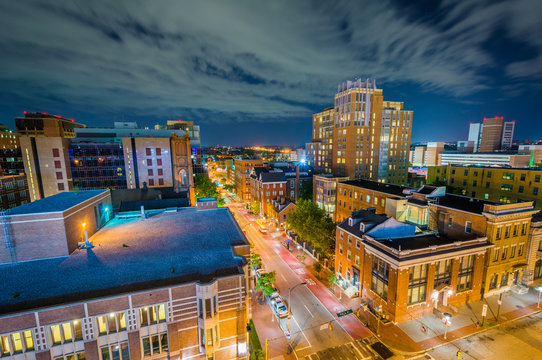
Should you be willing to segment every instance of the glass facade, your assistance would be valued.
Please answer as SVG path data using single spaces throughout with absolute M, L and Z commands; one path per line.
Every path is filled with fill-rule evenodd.
M 123 149 L 121 144 L 72 144 L 69 151 L 74 189 L 87 190 L 108 188 L 113 189 L 127 189 L 127 184 Z

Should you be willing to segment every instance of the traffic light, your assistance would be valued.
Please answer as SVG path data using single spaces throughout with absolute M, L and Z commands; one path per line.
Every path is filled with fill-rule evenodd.
M 329 330 L 333 330 L 333 325 L 332 321 L 330 321 L 328 326 Z
M 461 352 L 459 349 L 456 354 L 456 359 L 461 359 Z

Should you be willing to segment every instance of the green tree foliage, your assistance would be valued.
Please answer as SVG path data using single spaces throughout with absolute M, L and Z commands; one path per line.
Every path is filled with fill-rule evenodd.
M 313 195 L 313 185 L 312 181 L 302 181 L 300 190 L 299 199 L 302 199 L 312 201 Z
M 333 252 L 332 249 L 336 228 L 335 224 L 323 209 L 321 209 L 311 201 L 300 199 L 297 205 L 297 209 L 293 212 L 287 215 L 287 221 L 288 227 L 309 243 L 309 245 L 323 255 L 328 256 Z
M 235 186 L 230 184 L 226 184 L 225 186 L 224 184 L 224 189 L 228 191 L 233 192 L 235 190 Z
M 274 287 L 273 285 L 275 281 L 276 277 L 276 274 L 274 271 L 267 273 L 262 273 L 259 278 L 256 282 L 256 284 L 255 288 L 258 289 L 262 290 L 263 293 L 267 296 L 271 295 L 274 291 Z
M 262 263 L 262 260 L 260 255 L 256 253 L 252 252 L 251 251 L 250 258 L 250 265 L 251 267 L 256 269 L 261 267 Z
M 333 272 L 329 274 L 328 277 L 329 286 L 331 287 L 336 284 L 338 283 L 337 275 Z
M 313 268 L 317 275 L 318 278 L 322 269 L 322 264 L 318 261 L 313 264 Z
M 196 198 L 216 198 L 219 207 L 224 205 L 224 200 L 220 195 L 218 191 L 217 186 L 207 175 L 201 174 L 197 174 L 194 180 L 195 194 Z
M 250 211 L 255 214 L 258 215 L 260 212 L 260 203 L 257 201 L 252 201 L 250 204 Z

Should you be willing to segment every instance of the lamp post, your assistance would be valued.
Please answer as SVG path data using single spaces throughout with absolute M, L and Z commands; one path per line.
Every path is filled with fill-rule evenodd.
M 343 299 L 342 298 L 342 293 L 341 289 L 342 290 L 343 281 L 341 278 L 338 282 L 339 288 L 339 300 Z
M 538 286 L 540 287 L 535 288 L 539 293 L 538 297 L 537 308 L 540 308 L 541 297 L 542 293 L 542 286 Z
M 448 328 L 451 324 L 450 320 L 450 316 L 449 315 L 445 315 L 444 318 L 445 331 L 444 336 L 443 338 L 446 339 L 447 337 L 447 330 Z
M 290 334 L 291 324 L 291 316 L 292 318 L 291 309 L 291 291 L 297 287 L 299 286 L 306 285 L 308 284 L 306 282 L 302 282 L 289 289 L 288 296 L 288 305 L 287 303 L 288 309 L 287 307 L 288 313 L 288 334 Z

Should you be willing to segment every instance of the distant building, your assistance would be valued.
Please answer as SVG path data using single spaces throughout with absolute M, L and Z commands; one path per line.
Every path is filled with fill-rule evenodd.
M 463 195 L 475 198 L 480 198 L 505 203 L 512 203 L 524 201 L 532 201 L 536 209 L 542 209 L 542 168 L 519 168 L 453 165 L 442 166 L 428 168 L 427 184 L 440 183 L 442 182 L 448 186 L 455 187 L 462 191 Z
M 480 123 L 470 123 L 469 129 L 468 140 L 470 142 L 472 142 L 473 146 L 473 151 L 477 153 L 480 149 L 482 134 L 482 124 Z
M 40 360 L 47 359 L 133 359 L 177 359 L 190 358 L 245 359 L 248 351 L 246 327 L 250 311 L 250 276 L 247 261 L 251 247 L 230 213 L 226 208 L 199 211 L 195 208 L 185 208 L 174 212 L 168 211 L 145 219 L 136 212 L 119 214 L 113 219 L 110 210 L 110 190 L 73 193 L 65 192 L 11 210 L 0 220 L 12 228 L 9 240 L 0 231 L 1 242 L 12 244 L 11 250 L 0 247 L 0 288 L 0 342 L 3 356 L 14 359 Z M 78 243 L 87 239 L 91 246 L 81 247 Z
M 530 155 L 529 166 L 539 166 L 542 162 L 542 145 L 519 145 L 518 152 L 519 155 Z
M 530 155 L 519 155 L 515 152 L 496 152 L 484 153 L 480 152 L 476 153 L 471 153 L 456 151 L 447 151 L 442 153 L 440 163 L 432 165 L 433 166 L 454 164 L 452 165 L 475 165 L 496 166 L 529 167 Z
M 85 125 L 74 122 L 74 120 L 61 117 L 61 116 L 49 114 L 41 112 L 24 112 L 24 117 L 15 117 L 16 132 L 21 136 L 36 137 L 52 137 L 73 138 L 75 135 L 75 129 L 87 127 Z
M 178 119 L 180 120 L 167 120 L 166 125 L 158 124 L 154 126 L 154 130 L 178 130 L 182 131 L 188 135 L 190 139 L 190 143 L 192 148 L 192 158 L 193 174 L 207 174 L 207 169 L 204 162 L 204 158 L 202 153 L 201 142 L 201 134 L 199 125 L 194 125 L 194 121 L 188 121 Z
M 312 144 L 320 144 L 308 146 L 307 154 L 313 167 L 320 173 L 333 174 L 340 177 L 361 178 L 361 177 L 383 182 L 406 183 L 412 120 L 412 111 L 404 110 L 402 102 L 384 101 L 382 89 L 377 89 L 375 82 L 357 80 L 340 83 L 334 102 L 334 107 L 328 108 L 322 112 L 313 115 L 313 125 Z
M 270 201 L 266 204 L 267 208 L 267 216 L 274 221 L 277 228 L 284 228 L 287 219 L 287 215 L 295 211 L 297 207 L 295 203 L 283 197 Z
M 253 168 L 263 166 L 263 160 L 259 159 L 234 159 L 234 163 L 235 185 L 236 193 L 238 197 L 241 201 L 249 201 L 250 199 L 249 187 L 250 183 L 250 175 Z
M 183 130 L 165 130 L 139 129 L 135 123 L 116 122 L 114 128 L 77 128 L 72 138 L 47 136 L 33 137 L 24 136 L 20 138 L 22 148 L 25 154 L 24 165 L 32 201 L 47 197 L 63 191 L 101 189 L 128 189 L 160 187 L 172 187 L 177 191 L 186 191 L 193 195 L 193 182 L 191 160 L 191 148 L 189 138 Z M 193 205 L 195 200 L 190 196 Z

